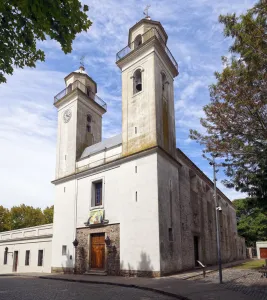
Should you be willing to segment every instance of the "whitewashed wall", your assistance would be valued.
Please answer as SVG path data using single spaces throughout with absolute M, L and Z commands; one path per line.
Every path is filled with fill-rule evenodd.
M 84 223 L 88 220 L 89 214 L 91 207 L 91 190 L 92 182 L 99 179 L 103 179 L 103 207 L 105 210 L 105 219 L 109 219 L 109 224 L 113 224 L 120 223 L 120 251 L 121 269 L 160 271 L 159 246 L 157 174 L 157 162 L 156 153 L 126 162 L 117 166 L 85 177 L 77 179 L 77 195 L 75 192 L 75 180 L 62 184 L 56 186 L 56 196 L 54 221 L 53 260 L 52 267 L 68 267 L 68 261 L 65 261 L 61 254 L 62 245 L 67 245 L 69 249 L 69 254 L 74 255 L 73 251 L 72 242 L 74 238 L 74 225 L 73 220 L 75 208 L 75 194 L 77 197 L 77 227 L 84 227 Z M 137 173 L 134 171 L 137 165 Z M 64 194 L 64 185 L 66 188 Z
M 267 241 L 258 241 L 257 243 L 256 241 L 257 255 L 258 259 L 262 258 L 260 256 L 260 248 L 267 248 Z
M 76 212 L 75 214 L 76 184 L 76 180 L 72 180 L 55 186 L 54 220 L 53 234 L 52 255 L 52 267 L 57 268 L 73 268 L 74 264 L 74 260 L 75 250 L 72 243 L 75 238 L 76 227 L 75 218 Z M 62 248 L 63 244 L 67 246 L 67 255 L 62 255 Z
M 36 272 L 40 272 L 51 273 L 51 262 L 52 234 L 53 224 L 45 225 L 21 229 L 19 230 L 9 231 L 0 233 L 0 274 L 13 273 L 13 263 L 14 251 L 18 251 L 18 260 L 17 273 Z M 38 250 L 43 250 L 43 266 L 38 266 Z M 25 260 L 26 250 L 30 250 L 30 257 L 29 266 L 25 266 Z M 7 263 L 8 264 L 4 265 L 4 253 L 7 246 L 8 248 L 8 256 Z

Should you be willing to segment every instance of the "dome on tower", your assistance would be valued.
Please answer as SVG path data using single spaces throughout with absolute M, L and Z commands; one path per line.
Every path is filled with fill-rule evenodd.
M 85 70 L 84 66 L 80 66 L 78 70 L 74 71 L 76 73 L 84 74 L 88 75 L 86 71 Z

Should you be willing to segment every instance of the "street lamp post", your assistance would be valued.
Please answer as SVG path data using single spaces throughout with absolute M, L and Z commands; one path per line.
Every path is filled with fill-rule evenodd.
M 220 240 L 219 221 L 219 217 L 218 212 L 220 209 L 220 207 L 218 205 L 217 198 L 216 175 L 216 167 L 215 158 L 216 157 L 212 156 L 212 160 L 210 160 L 210 165 L 214 166 L 213 167 L 213 176 L 214 188 L 214 192 L 215 210 L 216 229 L 217 248 L 218 261 L 219 271 L 219 280 L 221 284 L 222 282 L 222 270 L 221 253 Z

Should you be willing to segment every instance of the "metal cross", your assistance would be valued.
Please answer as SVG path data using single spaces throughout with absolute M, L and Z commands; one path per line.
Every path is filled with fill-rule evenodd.
M 149 17 L 148 14 L 148 10 L 151 6 L 152 5 L 147 5 L 145 9 L 144 10 L 143 14 L 146 15 L 147 19 Z
M 83 68 L 84 67 L 84 63 L 85 55 L 82 55 L 80 59 L 80 64 Z

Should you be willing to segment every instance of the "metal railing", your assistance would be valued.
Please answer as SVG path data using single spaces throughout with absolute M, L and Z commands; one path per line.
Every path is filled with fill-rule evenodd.
M 93 100 L 102 107 L 106 110 L 107 110 L 107 105 L 103 100 L 90 90 L 90 88 L 86 86 L 78 80 L 76 80 L 71 84 L 60 92 L 54 97 L 54 104 L 65 96 L 73 91 L 73 90 L 78 89 L 88 96 L 89 98 Z
M 76 173 L 87 170 L 88 169 L 104 164 L 120 158 L 122 156 L 121 153 L 120 153 L 109 156 L 105 157 L 104 157 L 98 160 L 93 161 L 85 165 L 81 166 L 77 166 L 76 169 Z M 86 157 L 89 158 L 90 156 Z
M 164 40 L 157 29 L 154 27 L 153 27 L 147 31 L 141 36 L 142 38 L 142 43 L 140 44 L 138 44 L 134 41 L 125 47 L 117 53 L 116 58 L 116 62 L 123 58 L 130 53 L 135 50 L 139 48 L 146 42 L 150 39 L 154 37 L 156 37 L 172 62 L 177 70 L 178 70 L 178 65 L 175 59 L 166 45 L 165 41 Z
M 206 276 L 206 267 L 203 263 L 198 260 L 197 261 L 198 265 L 199 264 L 203 271 L 203 278 L 207 277 Z

